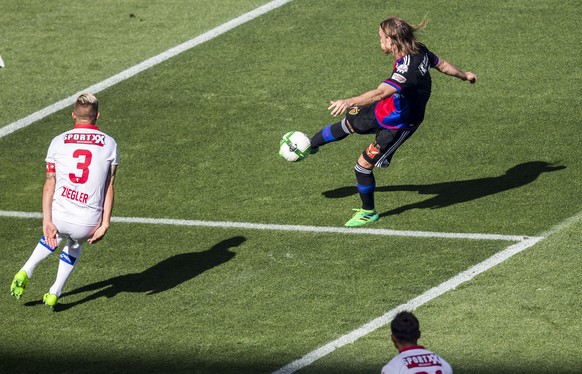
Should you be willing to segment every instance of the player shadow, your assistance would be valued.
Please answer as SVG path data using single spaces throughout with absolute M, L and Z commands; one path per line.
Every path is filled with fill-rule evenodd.
M 103 297 L 111 298 L 123 292 L 145 293 L 149 295 L 155 294 L 169 290 L 207 271 L 232 259 L 237 254 L 229 250 L 242 244 L 247 238 L 240 236 L 236 236 L 220 242 L 205 251 L 179 254 L 168 258 L 142 272 L 123 275 L 84 286 L 62 294 L 61 297 L 98 290 L 82 299 L 74 302 L 64 304 L 59 302 L 54 308 L 55 312 L 66 310 L 78 305 Z
M 406 205 L 381 213 L 381 217 L 399 214 L 414 209 L 435 209 L 447 207 L 456 204 L 466 202 L 526 185 L 533 182 L 543 173 L 565 169 L 567 166 L 559 166 L 543 161 L 533 161 L 516 165 L 499 176 L 422 185 L 401 185 L 376 187 L 375 192 L 406 191 L 410 191 L 425 195 L 436 195 L 422 201 Z M 329 198 L 342 198 L 359 193 L 356 187 L 342 187 L 337 189 L 324 192 L 321 194 Z

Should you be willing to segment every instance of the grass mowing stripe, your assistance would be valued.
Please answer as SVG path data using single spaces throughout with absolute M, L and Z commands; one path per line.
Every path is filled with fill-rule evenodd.
M 274 0 L 268 3 L 229 21 L 211 30 L 142 62 L 115 75 L 85 89 L 27 116 L 0 129 L 0 138 L 10 134 L 71 105 L 73 104 L 80 93 L 85 92 L 98 93 L 114 85 L 132 77 L 143 71 L 148 69 L 199 45 L 215 38 L 241 25 L 254 19 L 291 1 L 292 0 Z
M 381 316 L 369 322 L 355 330 L 311 352 L 299 359 L 272 373 L 275 374 L 290 374 L 302 368 L 331 353 L 341 347 L 354 342 L 360 338 L 388 324 L 395 316 L 398 312 L 406 310 L 413 310 L 467 281 L 497 265 L 503 262 L 514 255 L 534 245 L 545 237 L 532 237 L 512 245 L 502 251 L 497 253 L 484 261 L 462 272 L 437 286 L 430 289 L 412 300 L 393 309 Z
M 453 233 L 395 230 L 333 227 L 269 224 L 265 224 L 242 222 L 189 220 L 145 218 L 135 217 L 112 217 L 110 221 L 121 223 L 151 224 L 164 225 L 187 226 L 212 227 L 221 228 L 235 228 L 261 230 L 286 231 L 325 233 L 377 235 L 388 236 L 422 237 L 429 238 L 467 239 L 478 240 L 490 240 L 513 241 L 520 242 L 531 239 L 539 239 L 539 237 L 533 237 L 510 235 L 490 234 L 468 233 Z M 33 212 L 0 211 L 0 216 L 6 217 L 25 218 L 42 218 L 42 214 Z

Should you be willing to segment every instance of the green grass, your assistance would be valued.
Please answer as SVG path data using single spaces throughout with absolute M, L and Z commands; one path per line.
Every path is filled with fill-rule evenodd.
M 0 52 L 6 64 L 0 76 L 1 84 L 4 88 L 0 94 L 3 109 L 0 113 L 0 123 L 10 123 L 109 77 L 217 26 L 264 3 L 259 0 L 238 0 L 222 1 L 218 4 L 197 0 L 178 0 L 158 1 L 126 0 L 122 2 L 107 0 L 92 4 L 76 0 L 44 7 L 40 1 L 18 2 L 4 1 L 0 3 L 0 33 L 2 37 Z
M 385 16 L 399 15 L 414 22 L 428 14 L 429 25 L 420 38 L 440 56 L 480 76 L 476 86 L 433 73 L 433 93 L 422 128 L 398 152 L 389 171 L 377 170 L 377 207 L 383 218 L 372 226 L 384 229 L 538 235 L 582 211 L 579 192 L 582 187 L 578 90 L 581 74 L 574 45 L 580 40 L 578 2 L 412 1 L 405 3 L 296 0 L 98 94 L 102 113 L 100 127 L 119 141 L 121 160 L 116 186 L 115 216 L 331 226 L 341 226 L 359 204 L 353 173 L 354 162 L 371 137 L 356 136 L 326 147 L 302 163 L 290 164 L 276 157 L 279 137 L 293 129 L 311 134 L 333 120 L 326 111 L 328 101 L 373 88 L 387 76 L 393 62 L 380 54 L 376 26 Z M 343 235 L 114 223 L 104 241 L 87 247 L 68 284 L 59 310 L 51 312 L 38 302 L 54 280 L 57 255 L 39 266 L 22 301 L 11 300 L 7 286 L 42 234 L 39 220 L 0 218 L 1 281 L 7 288 L 0 295 L 2 371 L 103 372 L 271 372 L 375 318 L 507 247 L 509 242 Z M 263 3 L 259 1 L 203 2 L 131 1 L 88 4 L 76 1 L 46 9 L 40 2 L 0 3 L 1 54 L 8 66 L 0 71 L 0 127 L 10 123 L 214 27 Z M 458 373 L 495 372 L 567 372 L 581 363 L 576 353 L 582 319 L 575 287 L 580 281 L 577 245 L 581 224 L 575 224 L 462 286 L 419 308 L 424 344 L 442 354 Z M 0 210 L 38 212 L 44 177 L 44 158 L 50 138 L 71 127 L 70 110 L 63 110 L 0 140 Z M 376 373 L 395 353 L 384 327 L 305 368 L 302 372 Z M 81 22 L 89 12 L 94 19 Z
M 416 311 L 421 323 L 423 345 L 436 350 L 451 363 L 456 373 L 479 373 L 483 374 L 502 373 L 577 373 L 582 362 L 576 342 L 582 338 L 580 301 L 577 297 L 580 261 L 579 240 L 582 230 L 582 223 L 578 221 L 534 247 L 428 304 Z M 390 342 L 387 329 L 381 329 L 367 336 L 357 343 L 340 349 L 303 372 L 307 373 L 332 372 L 332 367 L 340 367 L 350 373 L 372 372 L 378 367 L 370 364 L 389 360 L 396 351 Z
M 249 372 L 262 372 L 275 369 L 296 356 L 306 346 L 318 346 L 337 337 L 338 333 L 351 330 L 503 248 L 506 243 L 477 241 L 392 238 L 388 247 L 374 245 L 378 238 L 321 234 L 273 233 L 242 230 L 160 227 L 156 235 L 150 236 L 151 227 L 137 225 L 129 232 L 121 227 L 110 234 L 106 243 L 86 248 L 80 265 L 70 281 L 58 307 L 51 313 L 39 302 L 46 287 L 53 282 L 56 256 L 41 265 L 30 282 L 22 302 L 11 301 L 7 295 L 2 296 L 6 326 L 19 326 L 23 317 L 47 328 L 35 334 L 34 345 L 46 348 L 34 355 L 59 367 L 59 352 L 68 351 L 72 364 L 83 357 L 89 344 L 93 359 L 106 365 L 146 366 L 131 359 L 143 356 L 171 371 L 230 372 L 237 365 L 247 366 Z M 8 368 L 17 370 L 30 351 L 20 352 L 19 347 L 5 346 L 2 354 L 11 358 Z M 19 340 L 24 326 L 4 332 L 5 341 Z M 25 260 L 26 249 L 12 250 L 10 256 L 20 261 Z M 12 228 L 12 235 L 23 235 L 27 225 L 20 225 L 21 229 Z M 433 262 L 448 262 L 448 267 L 432 268 Z M 422 278 L 406 280 L 408 274 L 423 273 Z M 2 219 L 2 225 L 9 227 L 13 220 Z M 53 338 L 64 343 L 51 346 Z M 50 326 L 57 320 L 59 328 Z M 419 259 L 412 262 L 409 255 Z M 126 358 L 130 363 L 120 364 Z

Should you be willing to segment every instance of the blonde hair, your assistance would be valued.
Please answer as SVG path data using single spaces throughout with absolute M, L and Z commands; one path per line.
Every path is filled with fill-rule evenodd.
M 415 36 L 415 32 L 419 31 L 425 28 L 427 23 L 426 17 L 424 17 L 418 25 L 411 25 L 404 20 L 398 17 L 390 17 L 380 23 L 380 27 L 383 31 L 386 37 L 390 38 L 394 43 L 399 53 L 406 55 L 413 55 L 419 53 L 420 48 Z
M 89 93 L 82 93 L 77 99 L 74 106 L 74 112 L 77 118 L 83 120 L 87 121 L 91 123 L 95 123 L 98 115 L 99 110 L 98 105 L 98 100 L 93 94 Z

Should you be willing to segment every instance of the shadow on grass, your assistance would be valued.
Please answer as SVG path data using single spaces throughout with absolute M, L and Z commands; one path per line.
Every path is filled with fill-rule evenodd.
M 87 285 L 65 293 L 60 296 L 68 296 L 81 293 L 100 290 L 78 301 L 66 304 L 60 303 L 55 306 L 54 312 L 63 311 L 75 306 L 94 300 L 100 297 L 113 297 L 122 292 L 141 292 L 151 295 L 169 290 L 211 269 L 232 259 L 236 254 L 229 249 L 241 245 L 246 239 L 240 235 L 222 241 L 205 251 L 179 254 L 168 258 L 140 273 L 126 274 L 106 280 Z M 25 304 L 34 305 L 42 303 L 42 300 Z
M 375 192 L 408 191 L 418 192 L 419 194 L 436 195 L 425 200 L 415 203 L 406 205 L 381 213 L 380 216 L 396 215 L 412 209 L 434 209 L 447 207 L 456 204 L 466 202 L 526 185 L 533 182 L 543 173 L 565 169 L 567 166 L 558 166 L 542 161 L 533 161 L 516 165 L 500 176 L 422 185 L 401 185 L 376 187 Z M 321 193 L 328 198 L 342 198 L 358 193 L 357 188 L 353 187 L 343 187 Z
M 49 356 L 40 352 L 27 352 L 19 354 L 8 353 L 0 351 L 3 358 L 3 372 L 10 373 L 82 373 L 86 374 L 99 373 L 154 373 L 239 374 L 268 374 L 286 365 L 278 356 L 264 361 L 258 360 L 254 361 L 250 358 L 232 358 L 228 360 L 214 360 L 210 357 L 197 357 L 193 355 L 174 355 L 171 359 L 161 354 L 157 355 L 145 354 L 140 358 L 136 358 L 134 354 L 113 352 L 114 357 L 106 356 L 89 351 L 84 354 L 75 353 L 61 356 Z M 511 363 L 481 364 L 486 367 L 472 366 L 467 363 L 453 365 L 454 373 L 459 374 L 493 374 L 506 373 L 515 374 L 574 373 L 576 369 L 568 370 L 553 370 L 549 364 L 541 367 L 534 364 L 522 365 Z M 336 363 L 316 363 L 305 368 L 299 372 L 323 374 L 360 374 L 379 373 L 382 367 L 387 362 L 373 362 L 345 367 L 342 362 Z M 576 359 L 574 365 L 580 362 Z

